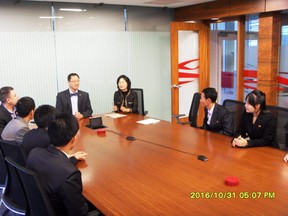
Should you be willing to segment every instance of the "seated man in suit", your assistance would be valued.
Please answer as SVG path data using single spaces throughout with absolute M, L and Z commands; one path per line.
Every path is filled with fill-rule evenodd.
M 48 133 L 48 128 L 53 121 L 55 120 L 56 114 L 56 108 L 50 105 L 40 105 L 35 111 L 34 116 L 34 120 L 38 128 L 33 129 L 27 132 L 24 136 L 22 141 L 22 145 L 25 152 L 27 156 L 28 156 L 31 150 L 37 147 L 43 148 L 47 148 L 51 143 Z M 69 155 L 69 160 L 74 164 L 78 163 L 78 159 L 81 160 L 84 154 L 85 155 L 87 154 L 86 153 L 82 151 L 79 151 L 71 155 Z
M 16 93 L 16 92 L 13 88 L 9 86 L 5 86 L 0 89 L 0 99 L 1 103 L 0 108 L 0 136 L 4 128 L 8 123 L 11 119 L 16 117 L 15 110 L 16 110 L 15 106 L 19 98 Z
M 67 78 L 69 87 L 70 88 L 57 94 L 56 101 L 56 109 L 60 111 L 61 112 L 69 112 L 73 114 L 78 120 L 84 118 L 86 118 L 92 115 L 93 110 L 92 110 L 88 93 L 80 90 L 79 91 L 80 79 L 77 73 L 70 73 Z
M 51 143 L 48 134 L 48 127 L 54 120 L 56 116 L 56 108 L 50 105 L 40 105 L 35 111 L 34 116 L 34 120 L 37 126 L 37 128 L 31 130 L 26 133 L 23 138 L 22 144 L 23 148 L 27 155 L 28 155 L 31 150 L 36 147 L 40 147 L 45 148 Z
M 16 105 L 16 111 L 17 117 L 11 120 L 5 127 L 1 135 L 2 139 L 4 140 L 15 141 L 20 144 L 21 144 L 24 136 L 30 129 L 28 125 L 30 121 L 31 120 L 32 120 L 34 116 L 35 104 L 34 100 L 30 97 L 23 97 L 18 100 L 18 101 Z
M 48 195 L 54 208 L 56 215 L 67 216 L 65 215 L 74 216 L 78 216 L 87 215 L 89 210 L 88 205 L 82 193 L 82 187 L 81 172 L 69 161 L 68 156 L 70 150 L 74 148 L 76 134 L 79 128 L 79 125 L 75 117 L 69 113 L 59 113 L 48 128 L 48 133 L 52 144 L 45 148 L 34 148 L 29 155 L 26 163 L 26 167 L 38 173 L 43 183 L 44 188 Z M 83 154 L 81 160 L 85 159 L 86 154 Z
M 233 132 L 234 125 L 232 116 L 230 112 L 224 107 L 216 103 L 216 100 L 218 95 L 215 89 L 213 88 L 204 88 L 202 92 L 200 101 L 201 105 L 205 107 L 204 109 L 205 115 L 202 128 L 206 130 L 207 130 L 215 132 L 229 136 L 233 136 L 234 134 L 234 130 Z

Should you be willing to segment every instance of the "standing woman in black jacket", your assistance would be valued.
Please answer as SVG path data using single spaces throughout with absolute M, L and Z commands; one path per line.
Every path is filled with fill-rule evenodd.
M 254 90 L 249 93 L 246 97 L 245 111 L 243 113 L 239 129 L 235 134 L 235 137 L 232 142 L 232 146 L 237 147 L 253 147 L 270 146 L 278 148 L 279 146 L 276 140 L 276 131 L 277 129 L 276 120 L 271 112 L 266 111 L 266 94 L 259 90 Z
M 130 80 L 127 76 L 123 75 L 122 75 L 117 78 L 117 84 L 118 92 L 117 90 L 114 94 L 114 102 L 113 111 L 117 112 L 130 113 L 139 113 L 138 108 L 138 98 L 137 93 L 132 90 L 131 89 L 131 82 Z

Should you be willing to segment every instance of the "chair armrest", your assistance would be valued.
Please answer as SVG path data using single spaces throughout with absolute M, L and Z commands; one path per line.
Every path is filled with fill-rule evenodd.
M 172 117 L 178 119 L 179 119 L 179 117 L 185 116 L 185 114 L 173 114 Z
M 181 124 L 182 125 L 186 124 L 190 124 L 190 122 L 182 122 L 180 121 L 180 117 L 186 116 L 184 115 L 186 114 L 174 114 L 173 113 L 172 118 L 176 118 L 177 122 L 177 124 Z

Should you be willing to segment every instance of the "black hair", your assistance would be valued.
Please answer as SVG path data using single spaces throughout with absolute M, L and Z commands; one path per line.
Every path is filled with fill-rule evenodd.
M 79 79 L 80 79 L 79 75 L 75 73 L 70 73 L 67 77 L 68 83 L 70 81 L 72 76 L 77 76 L 78 78 Z
M 24 97 L 20 98 L 16 104 L 16 111 L 17 115 L 23 118 L 29 115 L 30 112 L 35 109 L 35 104 L 34 100 L 30 97 Z
M 117 84 L 116 82 L 118 90 L 119 88 L 118 84 L 121 78 L 123 78 L 127 83 L 127 90 L 128 92 L 131 88 L 131 82 L 129 78 L 130 77 L 128 77 L 125 75 L 120 75 L 117 79 Z
M 202 91 L 204 94 L 206 99 L 210 98 L 210 100 L 214 103 L 216 102 L 218 95 L 217 90 L 216 92 L 215 88 L 208 87 L 208 88 L 203 89 L 203 91 Z
M 34 116 L 34 120 L 36 124 L 39 128 L 46 128 L 55 120 L 56 114 L 56 108 L 50 105 L 40 105 L 35 111 Z
M 77 133 L 79 129 L 79 125 L 77 120 L 73 114 L 67 112 L 63 112 L 61 113 L 57 113 L 55 119 L 50 125 L 48 128 L 48 134 L 50 138 L 51 142 L 54 146 L 59 147 L 67 145 L 76 134 Z
M 0 99 L 1 103 L 5 103 L 7 98 L 9 98 L 11 91 L 14 90 L 13 87 L 7 86 L 3 87 L 0 89 Z
M 254 90 L 248 94 L 245 99 L 245 101 L 246 101 L 255 108 L 256 108 L 257 103 L 258 104 L 260 105 L 260 109 L 262 110 L 266 110 L 266 97 L 265 93 L 259 90 Z

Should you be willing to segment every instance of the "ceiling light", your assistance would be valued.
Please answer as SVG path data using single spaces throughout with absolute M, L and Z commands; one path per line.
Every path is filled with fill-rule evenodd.
M 38 18 L 43 19 L 62 19 L 65 17 L 61 16 L 52 16 L 54 17 L 50 16 L 41 16 Z
M 61 8 L 58 10 L 63 11 L 77 12 L 82 12 L 86 11 L 86 9 L 72 8 Z

